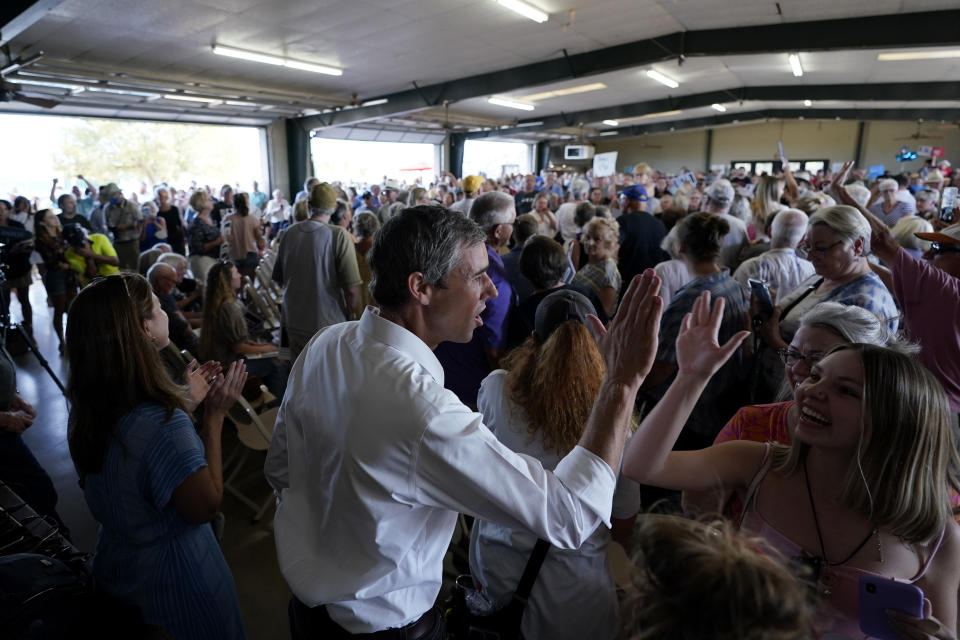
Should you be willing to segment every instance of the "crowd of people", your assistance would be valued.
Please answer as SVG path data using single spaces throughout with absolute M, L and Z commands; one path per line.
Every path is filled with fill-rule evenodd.
M 793 169 L 784 157 L 776 174 L 661 172 L 642 164 L 614 176 L 594 177 L 591 171 L 459 178 L 446 172 L 430 184 L 344 184 L 308 178 L 290 203 L 279 190 L 156 186 L 128 196 L 114 183 L 49 194 L 60 213 L 22 198 L 0 201 L 0 227 L 6 227 L 4 300 L 15 294 L 25 330 L 33 329 L 28 293 L 35 269 L 41 274 L 60 350 L 68 360 L 69 446 L 91 512 L 102 526 L 92 567 L 104 594 L 139 608 L 144 622 L 177 638 L 244 638 L 235 584 L 211 526 L 224 494 L 220 439 L 227 412 L 254 376 L 279 406 L 263 470 L 278 499 L 274 527 L 279 567 L 293 594 L 288 613 L 292 637 L 445 638 L 447 622 L 439 603 L 445 555 L 462 514 L 472 519 L 468 548 L 474 614 L 489 614 L 508 605 L 539 541 L 549 545 L 523 613 L 524 638 L 758 638 L 867 637 L 860 627 L 859 582 L 891 579 L 923 590 L 924 611 L 891 611 L 888 624 L 899 638 L 955 638 L 960 588 L 960 456 L 960 226 L 940 215 L 940 195 L 955 179 L 948 163 L 872 180 L 850 163 L 813 174 Z M 37 412 L 14 392 L 5 394 L 0 419 L 9 480 L 56 517 L 49 480 L 18 438 Z M 615 584 L 607 554 L 615 541 L 635 557 L 630 588 Z M 274 332 L 253 298 L 269 294 L 277 297 L 280 329 Z

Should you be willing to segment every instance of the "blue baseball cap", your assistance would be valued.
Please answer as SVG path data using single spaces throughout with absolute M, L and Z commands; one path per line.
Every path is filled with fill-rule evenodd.
M 623 190 L 621 193 L 626 198 L 642 202 L 645 202 L 649 199 L 645 188 L 641 185 L 631 185 Z

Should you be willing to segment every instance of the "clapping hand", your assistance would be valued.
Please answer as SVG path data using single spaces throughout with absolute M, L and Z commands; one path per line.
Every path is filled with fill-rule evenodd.
M 679 374 L 696 376 L 709 379 L 731 356 L 750 333 L 742 330 L 736 334 L 724 345 L 718 344 L 718 334 L 722 322 L 725 299 L 721 298 L 716 299 L 711 309 L 711 296 L 709 291 L 704 291 L 696 301 L 691 312 L 684 317 L 676 343 L 676 352 Z
M 214 412 L 225 413 L 238 399 L 248 376 L 245 365 L 244 360 L 235 360 L 222 375 L 217 377 L 206 396 L 205 403 L 205 410 Z
M 615 319 L 607 331 L 596 316 L 588 316 L 606 365 L 609 378 L 638 388 L 650 371 L 657 352 L 662 300 L 658 295 L 661 281 L 650 268 L 641 275 L 635 276 L 624 296 Z
M 216 376 L 220 374 L 222 368 L 219 362 L 215 361 L 209 361 L 200 366 L 196 360 L 188 364 L 185 373 L 185 381 L 188 386 L 190 391 L 189 398 L 190 402 L 188 407 L 192 410 L 204 401 Z

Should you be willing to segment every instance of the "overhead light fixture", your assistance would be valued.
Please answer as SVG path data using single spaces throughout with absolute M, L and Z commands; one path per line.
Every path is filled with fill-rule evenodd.
M 54 88 L 68 90 L 74 93 L 79 93 L 84 91 L 86 87 L 79 85 L 46 81 L 32 80 L 17 78 L 15 78 L 11 81 L 18 84 Z
M 246 107 L 251 107 L 256 108 L 261 106 L 260 104 L 251 102 L 241 101 L 228 100 L 224 101 L 225 105 L 233 106 Z
M 189 95 L 175 94 L 164 94 L 162 97 L 169 100 L 182 101 L 206 103 L 211 105 L 218 104 L 222 104 L 222 100 Z
M 597 135 L 603 136 L 616 135 L 620 132 L 616 131 L 606 131 L 605 132 L 601 132 Z
M 679 88 L 679 83 L 673 79 L 655 70 L 651 69 L 646 72 L 647 76 L 662 84 L 671 88 Z
M 641 116 L 626 118 L 621 118 L 619 121 L 620 124 L 646 119 L 668 116 L 678 115 L 682 114 L 682 110 L 672 110 L 670 111 L 660 112 L 645 114 Z
M 619 122 L 616 120 L 609 119 L 611 120 L 603 120 L 602 123 L 603 124 L 608 126 L 615 127 L 619 126 Z
M 495 105 L 511 108 L 528 111 L 534 110 L 534 105 L 493 97 L 488 98 L 488 102 Z
M 794 76 L 799 77 L 803 76 L 803 69 L 801 65 L 800 59 L 798 54 L 791 54 L 787 57 L 792 70 Z
M 727 108 L 721 104 L 717 103 L 713 103 L 711 106 L 712 109 L 719 112 L 726 112 Z
M 160 97 L 160 94 L 156 93 L 132 90 L 97 87 L 86 87 L 86 90 L 93 92 L 105 93 L 152 98 L 156 99 Z
M 812 102 L 811 100 L 807 99 L 806 98 L 803 102 L 804 106 L 807 107 L 811 107 L 813 103 Z
M 536 121 L 534 122 L 519 123 L 515 125 L 515 128 L 522 128 L 527 127 L 540 126 L 544 124 L 543 121 Z
M 598 82 L 568 88 L 560 89 L 522 96 L 519 99 L 527 101 L 535 101 L 599 90 L 608 88 L 604 83 Z
M 519 0 L 494 0 L 499 4 L 513 11 L 538 23 L 542 23 L 548 20 L 548 14 L 526 3 Z
M 369 107 L 376 106 L 388 103 L 388 98 L 382 98 L 366 101 L 360 104 L 361 107 Z
M 950 49 L 952 50 L 915 51 L 895 52 L 878 54 L 877 61 L 901 61 L 931 59 L 960 58 L 960 49 Z
M 340 76 L 344 74 L 342 70 L 334 67 L 304 62 L 276 56 L 247 51 L 219 45 L 213 45 L 212 50 L 214 54 L 250 61 L 257 62 L 329 75 Z

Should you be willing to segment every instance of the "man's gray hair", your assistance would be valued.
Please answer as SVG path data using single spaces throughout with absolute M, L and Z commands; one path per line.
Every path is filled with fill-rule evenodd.
M 796 248 L 802 239 L 807 230 L 808 218 L 806 213 L 797 209 L 785 209 L 775 214 L 771 227 L 771 244 L 784 247 Z
M 480 195 L 472 204 L 470 211 L 470 218 L 485 232 L 492 227 L 502 222 L 515 207 L 515 201 L 511 196 L 499 191 L 491 191 Z
M 860 206 L 865 208 L 871 198 L 871 194 L 870 190 L 861 184 L 851 184 L 846 186 L 846 191 Z
M 158 261 L 151 265 L 147 272 L 146 276 L 151 288 L 156 290 L 159 278 L 163 275 L 163 271 L 167 269 L 171 270 L 175 277 L 175 268 L 167 263 Z
M 886 323 L 887 319 L 879 318 L 862 307 L 827 301 L 817 305 L 800 317 L 800 327 L 824 329 L 842 338 L 849 343 L 861 343 L 890 348 L 907 356 L 919 352 L 919 347 L 903 339 L 889 330 Z
M 407 282 L 411 273 L 419 272 L 427 282 L 444 288 L 447 277 L 462 261 L 465 248 L 484 243 L 486 236 L 485 232 L 466 216 L 438 205 L 421 205 L 405 209 L 385 223 L 374 237 L 372 249 L 367 256 L 372 275 L 369 290 L 381 308 L 398 309 L 411 300 Z
M 915 195 L 915 199 L 919 201 L 934 201 L 938 202 L 940 197 L 939 191 L 935 189 L 929 188 L 925 188 L 917 191 Z
M 380 227 L 380 222 L 377 216 L 373 213 L 369 211 L 362 211 L 354 216 L 353 223 L 355 234 L 358 240 L 373 236 Z
M 184 256 L 173 252 L 169 252 L 161 255 L 156 262 L 161 263 L 167 263 L 175 269 L 181 266 L 185 268 L 187 267 L 187 258 Z
M 871 227 L 865 217 L 856 208 L 846 205 L 837 205 L 822 208 L 810 217 L 808 228 L 812 229 L 817 224 L 827 225 L 845 244 L 852 244 L 861 237 L 864 241 L 862 256 L 869 256 L 870 250 Z
M 727 211 L 732 203 L 736 192 L 728 179 L 719 179 L 710 186 L 706 191 L 704 195 L 708 200 L 705 210 L 712 213 L 718 213 Z
M 307 192 L 307 196 L 309 197 L 309 193 L 311 189 L 311 182 L 315 182 L 319 183 L 319 179 L 314 176 L 308 176 L 305 180 L 303 184 L 303 190 Z

